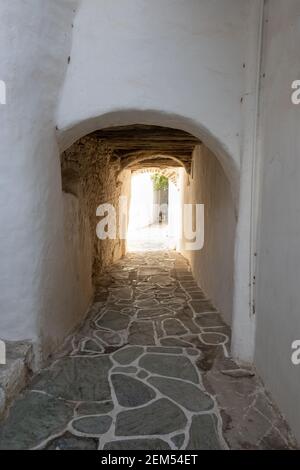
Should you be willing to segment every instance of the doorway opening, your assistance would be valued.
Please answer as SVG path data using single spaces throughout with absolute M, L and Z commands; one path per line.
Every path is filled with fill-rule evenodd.
M 127 242 L 127 252 L 134 252 L 174 250 L 178 249 L 179 237 L 178 233 L 179 221 L 179 191 L 176 185 L 177 173 L 175 168 L 171 169 L 161 170 L 157 168 L 133 171 L 131 179 L 131 195 Z

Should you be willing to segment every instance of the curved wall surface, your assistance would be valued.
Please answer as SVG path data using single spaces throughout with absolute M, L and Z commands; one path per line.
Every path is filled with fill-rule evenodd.
M 69 65 L 58 112 L 58 123 L 62 148 L 66 148 L 79 137 L 98 128 L 114 125 L 138 123 L 153 124 L 183 129 L 203 139 L 210 148 L 217 153 L 234 188 L 238 187 L 238 171 L 240 164 L 240 153 L 241 97 L 244 92 L 244 79 L 247 48 L 245 31 L 248 27 L 249 1 L 231 0 L 216 1 L 208 0 L 151 0 L 121 0 L 117 1 L 97 0 L 86 0 L 80 3 L 74 23 L 74 33 Z
M 64 252 L 63 217 L 63 199 L 61 190 L 59 152 L 55 134 L 55 116 L 61 88 L 66 70 L 71 41 L 73 10 L 77 3 L 72 1 L 46 0 L 11 0 L 0 4 L 0 73 L 7 86 L 7 103 L 0 108 L 1 148 L 0 175 L 1 196 L 0 201 L 1 236 L 0 289 L 0 335 L 3 339 L 18 340 L 30 339 L 37 343 L 47 332 L 41 332 L 40 325 L 43 315 L 51 315 L 55 324 L 74 306 L 68 303 L 68 283 L 65 290 L 61 289 L 66 274 L 62 268 Z

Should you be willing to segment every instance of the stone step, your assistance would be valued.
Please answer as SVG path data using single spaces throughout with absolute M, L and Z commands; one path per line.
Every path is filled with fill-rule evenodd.
M 25 386 L 30 376 L 33 359 L 32 344 L 28 342 L 5 341 L 6 349 L 6 364 L 0 366 L 0 418 L 4 416 L 5 412 L 10 404 L 16 396 Z

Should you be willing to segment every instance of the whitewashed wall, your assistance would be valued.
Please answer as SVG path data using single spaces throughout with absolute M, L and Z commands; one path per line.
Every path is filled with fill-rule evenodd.
M 257 324 L 256 347 L 256 364 L 261 375 L 292 427 L 300 442 L 300 367 L 291 363 L 292 341 L 300 339 L 300 251 L 299 246 L 300 236 L 300 106 L 291 103 L 291 85 L 294 80 L 300 79 L 299 56 L 300 32 L 300 3 L 296 0 L 273 0 L 267 2 L 265 13 L 265 32 L 262 86 L 261 107 L 262 116 L 260 125 L 261 189 L 261 214 L 259 226 L 258 263 L 257 296 L 256 310 Z
M 55 113 L 59 98 L 59 92 L 64 79 L 70 49 L 74 2 L 57 0 L 11 0 L 0 3 L 0 75 L 7 85 L 7 104 L 0 109 L 1 156 L 0 165 L 0 185 L 1 189 L 0 206 L 1 231 L 0 294 L 0 336 L 11 340 L 30 339 L 36 342 L 42 338 L 46 343 L 51 333 L 40 329 L 43 318 L 51 316 L 54 326 L 64 315 L 70 288 L 69 277 L 62 267 L 64 256 L 64 226 L 59 154 L 55 133 Z M 54 343 L 59 342 L 66 332 L 60 330 L 60 335 L 54 339 Z

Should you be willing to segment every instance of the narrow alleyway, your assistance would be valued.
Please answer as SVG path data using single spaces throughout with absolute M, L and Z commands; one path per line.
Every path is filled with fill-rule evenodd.
M 293 447 L 293 442 L 286 425 L 273 405 L 252 370 L 240 368 L 230 357 L 230 331 L 203 292 L 197 287 L 185 259 L 175 251 L 132 253 L 112 266 L 97 282 L 95 300 L 85 323 L 77 334 L 69 338 L 63 350 L 51 364 L 32 380 L 28 388 L 14 404 L 6 421 L 0 428 L 0 449 L 107 449 L 111 450 L 142 449 L 284 449 Z

